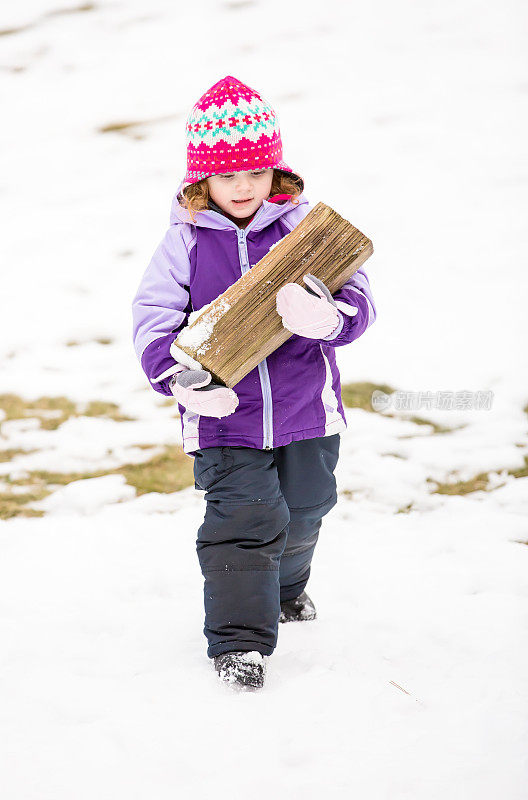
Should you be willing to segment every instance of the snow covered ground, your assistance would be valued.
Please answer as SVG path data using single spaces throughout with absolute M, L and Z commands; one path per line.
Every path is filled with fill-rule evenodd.
M 45 515 L 0 521 L 0 790 L 10 800 L 217 798 L 364 798 L 368 800 L 522 800 L 528 780 L 528 477 L 513 477 L 528 456 L 527 322 L 528 98 L 525 3 L 508 0 L 499 7 L 470 0 L 360 4 L 231 0 L 193 4 L 159 0 L 56 5 L 50 0 L 29 0 L 0 12 L 0 77 L 4 114 L 0 135 L 1 291 L 0 392 L 27 399 L 66 396 L 78 409 L 55 430 L 43 428 L 33 412 L 1 423 L 0 449 L 14 454 L 0 465 L 0 494 L 40 471 L 99 475 L 71 482 L 31 505 Z M 333 206 L 374 240 L 375 254 L 367 266 L 378 309 L 378 321 L 360 341 L 337 352 L 343 381 L 387 384 L 419 401 L 413 411 L 390 405 L 376 413 L 349 408 L 337 474 L 341 500 L 324 521 L 309 587 L 320 616 L 313 623 L 281 625 L 277 650 L 269 661 L 267 685 L 261 693 L 239 695 L 220 685 L 205 654 L 201 577 L 193 543 L 204 512 L 203 496 L 190 487 L 178 492 L 137 494 L 117 471 L 181 441 L 176 411 L 148 388 L 131 349 L 130 300 L 167 223 L 172 196 L 184 170 L 183 122 L 190 107 L 211 84 L 229 73 L 262 91 L 279 112 L 286 160 L 305 177 L 307 197 Z M 436 484 L 471 480 L 486 472 L 486 488 L 467 494 L 434 494 Z M 90 401 L 115 403 L 126 420 L 82 413 Z M 452 392 L 457 409 L 435 408 L 436 392 Z M 414 414 L 453 429 L 445 434 L 411 420 Z M 477 391 L 492 401 L 476 409 Z

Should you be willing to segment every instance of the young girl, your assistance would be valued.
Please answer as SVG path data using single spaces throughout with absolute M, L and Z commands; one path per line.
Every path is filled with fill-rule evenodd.
M 262 258 L 276 242 L 289 233 L 312 209 L 305 196 L 303 179 L 282 160 L 282 142 L 276 115 L 268 103 L 255 91 L 229 75 L 210 88 L 194 106 L 187 121 L 187 172 L 174 197 L 169 227 L 143 277 L 133 303 L 135 349 L 153 389 L 177 399 L 181 418 L 184 451 L 194 458 L 195 488 L 206 491 L 205 519 L 198 531 L 197 554 L 204 579 L 205 633 L 208 653 L 221 679 L 239 687 L 262 687 L 267 659 L 276 647 L 279 622 L 314 619 L 317 612 L 305 590 L 322 519 L 337 502 L 335 474 L 341 433 L 346 427 L 335 348 L 353 342 L 375 321 L 376 313 L 366 273 L 361 268 L 333 297 L 321 281 L 307 274 L 304 286 L 290 282 L 277 293 L 277 311 L 292 336 L 231 389 L 211 383 L 211 373 L 197 368 L 173 343 L 193 312 L 214 300 Z

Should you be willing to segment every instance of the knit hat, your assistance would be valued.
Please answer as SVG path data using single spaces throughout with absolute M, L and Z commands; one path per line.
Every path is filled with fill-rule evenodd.
M 211 87 L 194 106 L 188 117 L 186 125 L 187 155 L 187 170 L 183 183 L 182 189 L 207 177 L 221 173 L 274 168 L 291 174 L 299 183 L 302 192 L 303 180 L 282 159 L 282 144 L 280 130 L 275 113 L 268 102 L 263 99 L 260 94 L 232 76 L 226 76 Z

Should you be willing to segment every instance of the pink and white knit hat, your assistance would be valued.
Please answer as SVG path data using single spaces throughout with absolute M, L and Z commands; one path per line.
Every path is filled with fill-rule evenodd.
M 280 130 L 275 113 L 268 102 L 263 99 L 260 94 L 232 76 L 226 76 L 211 87 L 194 106 L 188 117 L 186 125 L 187 155 L 187 169 L 182 189 L 214 174 L 249 170 L 274 168 L 290 173 L 303 184 L 301 176 L 294 172 L 282 158 L 282 144 Z

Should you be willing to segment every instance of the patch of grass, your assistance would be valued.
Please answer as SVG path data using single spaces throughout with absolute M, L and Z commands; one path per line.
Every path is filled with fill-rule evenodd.
M 35 400 L 27 401 L 15 394 L 1 394 L 0 399 L 0 407 L 5 413 L 5 420 L 21 419 L 33 417 L 39 419 L 41 427 L 48 430 L 55 430 L 71 416 L 76 413 L 76 408 L 74 403 L 66 397 L 40 397 Z
M 44 470 L 35 470 L 27 473 L 24 477 L 13 479 L 7 478 L 6 482 L 14 486 L 21 486 L 30 488 L 33 491 L 45 491 L 64 486 L 74 481 L 88 479 L 114 473 L 112 471 L 102 470 L 98 471 L 76 472 L 52 472 Z
M 43 16 L 47 17 L 51 17 L 67 15 L 71 14 L 89 12 L 95 10 L 96 6 L 94 3 L 86 3 L 67 8 L 62 8 L 54 10 L 48 12 Z
M 507 473 L 515 478 L 528 477 L 528 456 L 524 456 L 524 465 L 523 467 L 511 469 L 507 470 Z
M 24 418 L 26 416 L 25 411 L 27 403 L 18 396 L 13 394 L 0 394 L 0 408 L 5 412 L 5 420 Z
M 76 408 L 74 403 L 66 397 L 41 397 L 26 410 L 26 416 L 39 416 L 41 428 L 48 430 L 55 430 L 68 419 L 76 413 Z M 41 411 L 41 414 L 32 414 L 33 410 Z M 50 412 L 57 412 L 52 416 L 46 416 Z
M 178 491 L 194 484 L 193 463 L 180 446 L 173 445 L 164 447 L 162 452 L 157 454 L 142 464 L 126 464 L 111 470 L 103 470 L 84 472 L 53 472 L 42 470 L 31 471 L 23 478 L 12 479 L 6 478 L 6 483 L 18 488 L 23 487 L 25 492 L 5 492 L 0 495 L 0 518 L 5 519 L 16 516 L 42 516 L 41 512 L 31 510 L 30 504 L 49 495 L 54 489 L 76 481 L 116 474 L 124 475 L 127 483 L 135 488 L 138 496 L 149 492 L 170 493 Z M 143 445 L 144 449 L 156 445 Z
M 376 384 L 368 382 L 358 382 L 345 384 L 341 386 L 341 393 L 343 404 L 348 407 L 353 408 L 358 408 L 375 413 L 380 413 L 374 411 L 371 401 L 372 393 L 376 390 L 382 391 L 386 394 L 390 394 L 396 391 L 393 387 L 383 384 Z
M 449 495 L 465 495 L 477 491 L 488 491 L 489 479 L 490 472 L 483 472 L 466 481 L 446 482 L 438 482 L 430 478 L 426 480 L 436 486 L 431 492 L 434 493 Z
M 121 132 L 126 131 L 137 126 L 145 124 L 145 121 L 131 121 L 125 122 L 119 122 L 109 123 L 98 128 L 98 132 L 103 133 Z
M 347 383 L 341 386 L 342 401 L 345 406 L 351 408 L 359 408 L 374 413 L 381 413 L 373 408 L 372 403 L 372 395 L 375 390 L 381 391 L 385 394 L 389 395 L 396 391 L 393 387 L 385 384 L 376 384 L 368 382 Z M 455 428 L 444 426 L 418 416 L 414 416 L 407 419 L 418 425 L 426 425 L 433 428 L 433 434 L 437 434 L 448 433 L 463 427 L 459 426 Z M 389 417 L 395 419 L 401 419 L 402 417 L 389 413 L 384 413 L 383 416 Z M 411 438 L 413 435 L 407 435 L 399 438 Z
M 477 491 L 492 491 L 505 485 L 504 483 L 490 487 L 490 476 L 492 472 L 496 473 L 498 471 L 486 471 L 478 474 L 472 478 L 466 481 L 448 482 L 438 482 L 430 478 L 427 479 L 428 482 L 436 485 L 436 488 L 431 491 L 434 493 L 453 495 L 465 495 Z M 524 464 L 522 467 L 505 470 L 507 474 L 517 478 L 528 477 L 528 456 L 524 456 Z
M 108 418 L 118 422 L 134 420 L 120 413 L 117 404 L 104 401 L 91 401 L 84 405 L 78 406 L 72 401 L 65 397 L 40 397 L 35 400 L 27 401 L 17 395 L 11 394 L 2 394 L 0 398 L 0 407 L 5 413 L 5 420 L 35 418 L 39 420 L 41 428 L 48 430 L 55 430 L 67 420 L 72 417 L 84 416 Z
M 98 127 L 96 132 L 104 134 L 111 133 L 116 133 L 127 136 L 136 140 L 142 140 L 146 138 L 143 132 L 144 126 L 149 122 L 145 120 L 138 120 L 134 121 L 118 121 Z
M 22 493 L 4 491 L 0 492 L 0 519 L 7 519 L 20 516 L 29 517 L 43 516 L 44 512 L 28 507 L 30 503 L 40 500 L 50 493 L 49 491 L 37 489 Z
M 427 482 L 435 484 L 436 488 L 432 490 L 432 493 L 451 495 L 464 495 L 479 491 L 491 491 L 504 485 L 504 483 L 490 487 L 490 475 L 492 471 L 480 473 L 465 481 L 443 482 L 438 482 L 428 477 Z
M 410 502 L 410 503 L 406 505 L 399 508 L 395 513 L 398 514 L 408 513 L 412 510 L 413 506 L 413 502 Z
M 98 133 L 117 133 L 131 136 L 136 139 L 141 139 L 145 138 L 144 134 L 137 131 L 136 129 L 151 125 L 181 118 L 182 114 L 178 113 L 166 115 L 139 120 L 117 121 L 100 126 L 96 129 Z
M 35 449 L 30 450 L 26 450 L 19 448 L 14 448 L 10 449 L 6 449 L 4 450 L 0 449 L 0 462 L 9 462 L 18 455 L 24 455 L 29 454 L 35 452 Z
M 63 486 L 75 481 L 82 480 L 114 474 L 120 474 L 124 475 L 128 484 L 134 487 L 139 495 L 151 492 L 169 493 L 174 492 L 194 484 L 193 463 L 178 445 L 164 447 L 163 452 L 157 454 L 145 462 L 137 464 L 126 464 L 110 470 L 103 470 L 87 472 L 74 472 L 64 473 L 39 470 L 30 472 L 26 478 L 13 480 L 14 485 L 29 485 L 41 491 L 50 486 Z
M 106 337 L 99 337 L 94 340 L 90 340 L 105 346 L 113 344 L 113 339 Z M 69 340 L 65 343 L 67 347 L 73 347 L 80 346 L 84 344 L 88 343 L 88 341 L 82 342 L 78 340 Z
M 194 484 L 193 461 L 185 454 L 180 446 L 173 445 L 165 447 L 163 452 L 155 456 L 147 462 L 117 468 L 114 472 L 124 475 L 128 484 L 135 487 L 138 495 L 152 492 L 169 493 L 178 491 Z
M 464 425 L 453 427 L 444 426 L 436 423 L 430 420 L 416 416 L 414 416 L 409 418 L 412 422 L 418 425 L 427 425 L 433 427 L 433 434 L 439 434 L 448 433 L 465 427 Z
M 97 7 L 92 3 L 86 3 L 74 7 L 58 9 L 49 11 L 44 14 L 38 19 L 25 25 L 16 27 L 8 28 L 0 30 L 0 36 L 6 36 L 20 33 L 36 26 L 41 19 L 77 13 L 81 13 L 91 11 Z
M 102 401 L 90 401 L 83 412 L 83 415 L 93 417 L 103 417 L 111 419 L 118 422 L 133 421 L 133 418 L 124 415 L 119 413 L 119 406 L 114 403 Z
M 7 36 L 16 34 L 24 31 L 30 28 L 32 25 L 27 25 L 23 26 L 16 27 L 3 29 L 0 30 L 0 36 Z
M 459 430 L 461 430 L 467 426 L 465 423 L 454 427 L 449 427 L 438 424 L 430 420 L 414 416 L 409 418 L 405 417 L 397 417 L 393 414 L 386 414 L 383 416 L 411 421 L 412 422 L 417 425 L 423 425 L 431 427 L 433 429 L 431 435 L 450 433 Z M 417 434 L 412 433 L 410 434 L 399 435 L 397 438 L 401 440 L 416 438 Z

